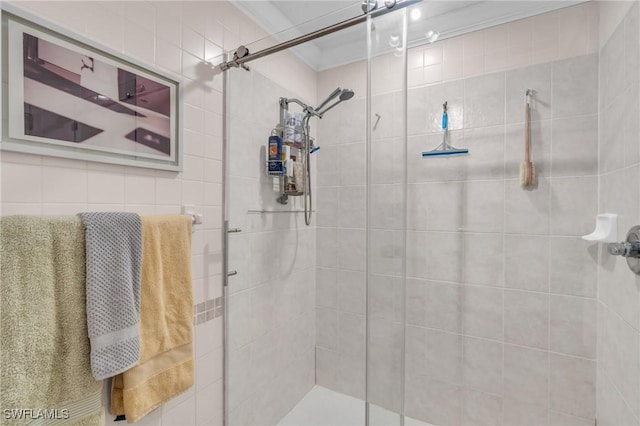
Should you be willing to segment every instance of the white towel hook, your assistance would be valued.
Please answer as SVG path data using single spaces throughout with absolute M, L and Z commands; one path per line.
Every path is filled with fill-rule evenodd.
M 535 94 L 535 90 L 528 88 L 527 87 L 525 94 L 525 102 L 530 105 L 531 103 L 531 97 Z

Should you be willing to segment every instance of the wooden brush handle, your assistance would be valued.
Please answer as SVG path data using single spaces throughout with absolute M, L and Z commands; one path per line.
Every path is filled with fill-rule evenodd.
M 528 102 L 526 102 L 525 107 L 525 162 L 528 163 L 530 162 L 530 106 Z

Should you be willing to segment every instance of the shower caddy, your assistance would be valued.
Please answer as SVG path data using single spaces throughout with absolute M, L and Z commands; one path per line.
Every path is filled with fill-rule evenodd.
M 288 200 L 289 196 L 301 196 L 305 193 L 304 189 L 306 185 L 306 175 L 304 172 L 307 166 L 304 151 L 307 137 L 305 127 L 300 125 L 302 134 L 300 142 L 286 138 L 289 99 L 282 97 L 279 100 L 280 111 L 279 116 L 279 122 L 273 130 L 269 140 L 269 145 L 267 150 L 266 167 L 267 176 L 278 177 L 279 195 L 276 200 L 282 204 L 288 204 Z M 298 163 L 301 165 L 302 175 L 295 178 L 293 170 L 287 168 L 287 163 L 292 169 L 294 161 L 290 160 L 290 157 L 295 157 Z M 313 140 L 309 138 L 310 150 L 318 149 L 313 146 Z M 279 147 L 275 150 L 277 159 L 274 159 L 273 143 Z M 284 153 L 290 152 L 294 150 L 292 155 Z
M 279 189 L 280 195 L 276 200 L 282 204 L 288 204 L 288 196 L 303 196 L 304 203 L 305 223 L 308 227 L 311 223 L 311 217 L 313 206 L 311 183 L 310 156 L 319 149 L 310 136 L 309 120 L 313 117 L 322 118 L 324 114 L 343 102 L 353 98 L 354 90 L 337 87 L 327 98 L 314 108 L 297 99 L 281 97 L 279 101 L 280 109 L 280 121 L 270 138 L 270 143 L 267 155 L 266 167 L 268 175 L 279 176 Z M 287 123 L 291 116 L 288 112 L 288 103 L 297 103 L 303 110 L 300 115 L 296 114 L 292 128 L 291 123 Z M 290 154 L 291 149 L 297 149 L 297 155 L 294 156 Z M 296 127 L 300 137 L 296 138 Z M 296 125 L 300 116 L 300 126 Z M 294 161 L 299 157 L 301 161 Z

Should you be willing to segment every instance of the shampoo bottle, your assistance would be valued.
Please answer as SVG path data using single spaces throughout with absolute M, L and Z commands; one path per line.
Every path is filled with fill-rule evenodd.
M 269 137 L 268 148 L 268 168 L 269 174 L 276 174 L 274 175 L 282 174 L 283 170 L 283 163 L 282 158 L 283 148 L 283 142 L 281 137 L 277 135 L 272 135 Z

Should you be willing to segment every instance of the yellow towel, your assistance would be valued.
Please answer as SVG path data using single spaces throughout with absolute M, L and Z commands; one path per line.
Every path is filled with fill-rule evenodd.
M 163 403 L 185 391 L 193 385 L 193 359 L 192 344 L 193 322 L 193 305 L 191 271 L 191 217 L 183 215 L 142 216 L 143 240 L 143 251 L 140 310 L 140 361 L 135 367 L 113 378 L 111 393 L 111 413 L 115 415 L 125 414 L 128 422 L 135 422 Z
M 0 346 L 0 424 L 16 425 L 39 424 L 46 418 L 69 419 L 64 425 L 104 425 L 104 409 L 102 403 L 102 382 L 93 378 L 90 365 L 90 345 L 87 329 L 85 295 L 85 236 L 81 220 L 75 217 L 51 217 L 7 216 L 0 219 L 0 330 L 2 337 Z

